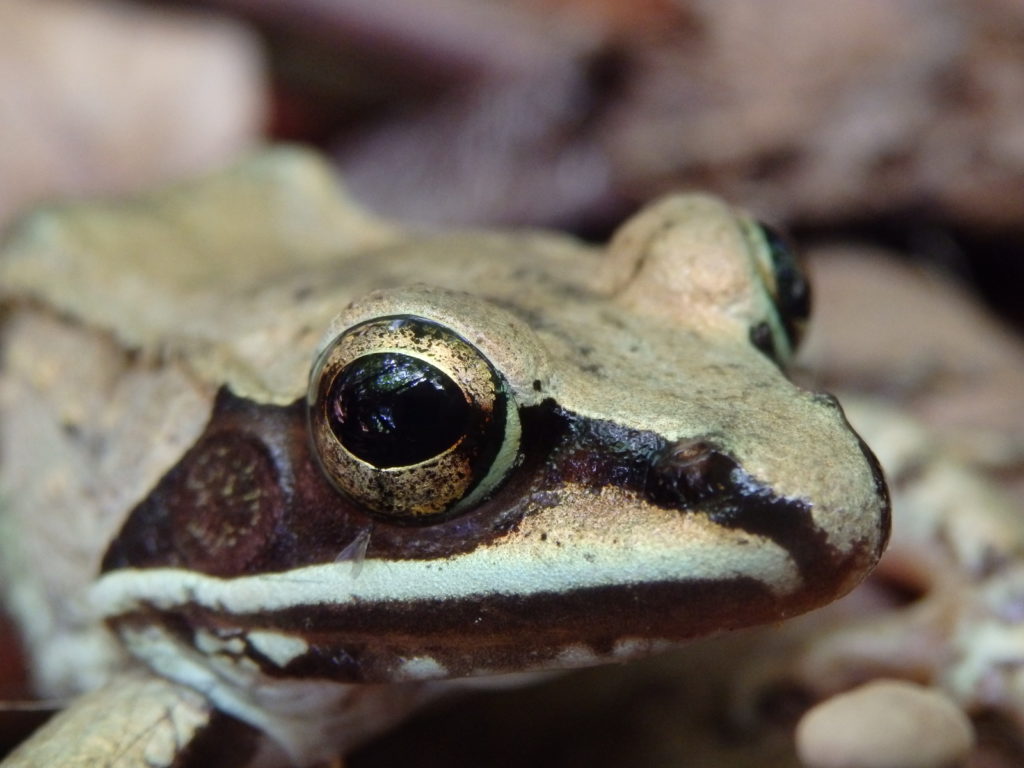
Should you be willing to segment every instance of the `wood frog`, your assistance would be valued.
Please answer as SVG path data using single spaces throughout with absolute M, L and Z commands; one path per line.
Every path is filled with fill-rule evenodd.
M 544 231 L 410 233 L 358 210 L 320 161 L 295 149 L 268 152 L 221 174 L 134 200 L 61 206 L 32 214 L 10 234 L 0 260 L 3 330 L 0 556 L 5 601 L 21 628 L 41 694 L 81 697 L 12 755 L 6 764 L 307 765 L 341 754 L 440 693 L 469 683 L 637 657 L 695 637 L 790 617 L 827 603 L 853 588 L 877 562 L 889 534 L 888 492 L 877 464 L 832 397 L 796 388 L 783 373 L 809 309 L 806 285 L 789 250 L 765 227 L 703 194 L 668 197 L 636 215 L 601 249 Z

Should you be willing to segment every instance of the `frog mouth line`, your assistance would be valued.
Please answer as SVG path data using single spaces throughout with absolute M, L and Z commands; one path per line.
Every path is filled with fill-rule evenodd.
M 422 677 L 453 677 L 598 664 L 648 654 L 654 649 L 709 634 L 777 620 L 810 609 L 802 597 L 795 601 L 773 596 L 767 586 L 751 577 L 733 579 L 583 588 L 565 592 L 528 595 L 482 595 L 475 600 L 298 605 L 288 609 L 225 616 L 207 606 L 188 602 L 173 610 L 141 603 L 133 610 L 111 620 L 118 631 L 144 631 L 157 626 L 183 644 L 209 654 L 212 636 L 219 656 L 253 661 L 270 677 L 332 680 L 339 682 L 387 682 L 402 678 L 409 659 L 431 659 L 433 672 Z M 248 638 L 256 635 L 286 637 L 299 649 L 289 658 L 273 658 Z
M 865 543 L 842 553 L 815 524 L 810 501 L 780 496 L 745 472 L 739 463 L 709 437 L 671 443 L 659 435 L 573 414 L 550 400 L 521 409 L 524 459 L 499 490 L 473 510 L 430 526 L 397 525 L 373 520 L 353 502 L 337 492 L 322 475 L 311 453 L 301 401 L 285 407 L 260 404 L 221 390 L 204 434 L 131 514 L 103 560 L 102 573 L 125 569 L 180 568 L 223 577 L 287 571 L 314 564 L 334 562 L 352 541 L 370 532 L 366 557 L 383 560 L 442 560 L 495 544 L 518 531 L 525 521 L 565 502 L 566 494 L 576 494 L 573 503 L 583 504 L 606 489 L 616 488 L 638 506 L 702 516 L 722 530 L 747 534 L 772 543 L 788 553 L 805 583 L 825 573 L 839 573 L 878 554 Z M 249 506 L 205 509 L 194 504 L 196 496 L 181 492 L 195 481 L 197 466 L 208 473 L 211 456 L 229 467 L 244 467 L 244 480 L 253 484 Z

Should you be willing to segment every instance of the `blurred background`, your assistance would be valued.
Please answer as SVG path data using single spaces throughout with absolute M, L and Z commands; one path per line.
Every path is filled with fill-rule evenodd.
M 331 155 L 358 197 L 380 212 L 424 223 L 550 224 L 600 237 L 641 203 L 668 189 L 707 187 L 772 219 L 815 234 L 845 230 L 926 253 L 998 292 L 993 275 L 1011 267 L 1004 255 L 1020 236 L 1024 197 L 1024 7 L 1016 0 L 836 0 L 825 5 L 807 0 L 636 0 L 205 0 L 135 3 L 2 0 L 0 15 L 0 221 L 42 198 L 124 192 L 222 164 L 253 145 L 273 139 L 312 143 Z
M 957 441 L 983 445 L 990 477 L 1024 504 L 1024 352 L 1024 4 L 1017 0 L 450 0 L 216 0 L 178 1 L 0 0 L 0 227 L 40 201 L 125 194 L 222 166 L 267 141 L 311 144 L 331 157 L 347 186 L 367 207 L 417 226 L 545 226 L 601 242 L 642 203 L 670 190 L 697 188 L 713 191 L 790 232 L 808 255 L 817 293 L 818 324 L 803 352 L 803 377 L 817 386 L 883 395 Z M 0 697 L 17 698 L 24 693 L 12 647 L 0 650 Z M 442 751 L 422 765 L 459 762 Z

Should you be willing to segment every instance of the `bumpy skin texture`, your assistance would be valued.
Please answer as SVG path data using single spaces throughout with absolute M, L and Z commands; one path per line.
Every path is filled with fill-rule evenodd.
M 2 385 L 3 484 L 17 491 L 2 520 L 13 546 L 2 556 L 10 600 L 35 648 L 37 675 L 52 691 L 87 687 L 124 663 L 100 619 L 115 627 L 123 644 L 160 674 L 203 691 L 218 707 L 266 730 L 302 762 L 333 753 L 417 702 L 416 693 L 351 696 L 349 683 L 406 681 L 571 666 L 636 655 L 670 642 L 794 615 L 827 602 L 852 588 L 876 562 L 888 535 L 888 498 L 878 467 L 831 398 L 795 388 L 778 369 L 790 347 L 772 298 L 772 278 L 751 225 L 714 199 L 697 195 L 667 198 L 626 223 L 604 253 L 546 232 L 405 234 L 354 209 L 318 160 L 279 150 L 200 183 L 173 189 L 134 204 L 93 205 L 35 214 L 12 235 L 0 264 L 0 284 L 10 307 Z M 428 525 L 409 525 L 375 516 L 330 483 L 310 446 L 305 399 L 311 362 L 346 329 L 377 317 L 427 317 L 469 342 L 499 374 L 517 432 L 502 472 L 472 504 Z

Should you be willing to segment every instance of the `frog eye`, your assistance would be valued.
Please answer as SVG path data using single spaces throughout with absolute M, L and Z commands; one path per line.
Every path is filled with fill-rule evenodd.
M 743 227 L 760 280 L 774 309 L 770 317 L 765 317 L 750 327 L 750 341 L 760 350 L 780 365 L 785 365 L 801 341 L 810 313 L 810 288 L 801 265 L 801 261 L 787 239 L 773 228 L 763 223 L 745 220 Z
M 771 269 L 771 279 L 767 282 L 780 317 L 781 322 L 791 349 L 796 349 L 802 338 L 810 315 L 811 303 L 810 287 L 795 250 L 788 239 L 775 229 L 759 221 L 757 227 L 764 242 Z
M 491 493 L 510 470 L 518 449 L 520 429 L 517 409 L 505 382 L 479 350 L 449 329 L 424 318 L 402 316 L 373 319 L 347 329 L 327 345 L 314 365 L 307 399 L 309 423 L 316 454 L 325 473 L 336 487 L 375 515 L 398 523 L 434 522 L 468 508 Z

